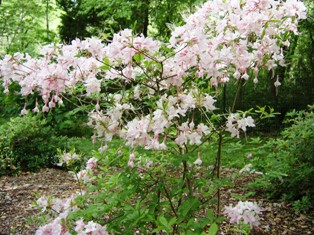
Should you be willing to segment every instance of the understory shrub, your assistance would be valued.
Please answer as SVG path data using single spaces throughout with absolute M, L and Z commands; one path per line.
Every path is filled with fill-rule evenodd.
M 261 158 L 257 158 L 254 164 L 258 170 L 265 172 L 264 177 L 259 179 L 253 184 L 265 187 L 270 192 L 270 196 L 280 198 L 284 200 L 303 202 L 306 198 L 308 208 L 314 205 L 314 189 L 313 187 L 314 171 L 314 115 L 313 111 L 314 107 L 312 104 L 308 110 L 300 111 L 293 111 L 287 114 L 286 119 L 287 117 L 286 123 L 291 125 L 281 132 L 281 135 L 278 139 L 271 140 L 259 149 L 258 153 Z M 304 210 L 304 205 L 301 209 Z M 294 205 L 299 204 L 295 202 Z
M 69 138 L 65 136 L 56 136 L 52 128 L 46 124 L 46 120 L 41 120 L 39 116 L 25 115 L 27 116 L 21 117 L 11 118 L 10 121 L 0 126 L 0 175 L 7 174 L 12 174 L 16 173 L 20 170 L 27 171 L 31 171 L 39 169 L 41 167 L 51 167 L 56 163 L 57 159 L 55 156 L 58 148 L 61 149 L 70 149 L 73 141 Z

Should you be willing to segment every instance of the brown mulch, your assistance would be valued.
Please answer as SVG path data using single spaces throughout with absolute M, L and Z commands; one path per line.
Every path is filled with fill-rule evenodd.
M 64 198 L 69 196 L 74 193 L 79 191 L 79 186 L 72 175 L 62 170 L 54 169 L 42 169 L 39 173 L 24 173 L 17 177 L 12 177 L 6 176 L 0 177 L 0 235 L 7 235 L 11 234 L 24 235 L 34 234 L 37 228 L 33 225 L 25 221 L 25 219 L 39 214 L 35 207 L 31 206 L 32 202 L 42 195 L 52 195 L 55 197 Z M 248 200 L 257 202 L 264 210 L 261 216 L 261 225 L 251 233 L 253 235 L 301 235 L 314 234 L 314 220 L 312 216 L 295 213 L 288 204 L 275 202 L 262 198 L 260 194 L 252 197 Z M 245 189 L 245 185 L 257 176 L 250 174 L 246 174 L 240 176 L 236 174 L 237 170 L 233 169 L 223 169 L 224 175 L 230 176 L 235 186 L 223 189 L 221 193 L 222 197 L 222 206 L 231 204 L 235 205 L 239 200 L 232 196 L 233 194 L 240 195 L 244 195 L 248 193 Z M 221 224 L 220 235 L 234 235 L 240 233 L 232 232 L 232 226 L 226 220 Z
M 266 197 L 262 194 L 258 194 L 251 196 L 246 200 L 255 202 L 264 210 L 260 216 L 260 226 L 254 229 L 250 234 L 254 235 L 310 235 L 314 234 L 314 215 L 313 211 L 306 215 L 295 212 L 288 203 L 272 201 L 264 198 Z M 235 186 L 222 189 L 222 206 L 231 204 L 235 205 L 238 203 L 239 199 L 232 197 L 233 194 L 240 195 L 245 195 L 250 192 L 245 186 L 256 179 L 260 175 L 246 173 L 240 175 L 237 169 L 223 169 L 223 175 L 231 179 Z M 233 226 L 226 221 L 223 221 L 220 234 L 227 235 L 234 235 L 240 233 L 230 232 Z
M 34 206 L 30 205 L 41 196 L 45 195 L 47 196 L 52 195 L 53 197 L 64 198 L 68 197 L 79 190 L 79 186 L 73 176 L 64 170 L 54 169 L 43 169 L 36 173 L 23 173 L 16 177 L 4 176 L 0 178 L 0 235 L 7 235 L 11 234 L 22 235 L 26 235 L 35 234 L 36 227 L 25 221 L 25 218 L 29 218 L 38 215 L 38 211 Z

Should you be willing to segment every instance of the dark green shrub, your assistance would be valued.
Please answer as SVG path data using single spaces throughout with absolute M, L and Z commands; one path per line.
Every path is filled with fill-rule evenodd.
M 0 126 L 0 174 L 13 174 L 20 170 L 26 171 L 30 170 L 31 171 L 39 169 L 41 167 L 52 167 L 57 160 L 55 156 L 57 152 L 57 148 L 64 149 L 69 149 L 71 144 L 69 138 L 61 136 L 55 136 L 52 128 L 46 125 L 45 121 L 36 116 L 27 115 L 22 117 L 11 118 L 10 121 Z
M 84 105 L 81 107 L 75 107 L 75 101 L 73 98 L 73 104 L 66 100 L 64 101 L 65 105 L 60 106 L 56 109 L 51 110 L 45 117 L 47 121 L 57 134 L 58 135 L 76 137 L 90 137 L 93 133 L 93 129 L 87 126 L 88 118 L 87 112 L 91 109 L 89 106 Z
M 302 198 L 307 198 L 309 207 L 314 205 L 314 189 L 313 185 L 314 173 L 314 114 L 313 112 L 314 106 L 309 106 L 309 110 L 305 111 L 294 111 L 287 114 L 287 122 L 290 126 L 282 132 L 280 137 L 275 140 L 270 141 L 262 147 L 259 151 L 260 158 L 256 160 L 255 165 L 257 168 L 265 173 L 264 177 L 258 181 L 263 184 L 269 191 L 273 197 L 280 197 L 285 200 L 292 201 L 302 200 Z

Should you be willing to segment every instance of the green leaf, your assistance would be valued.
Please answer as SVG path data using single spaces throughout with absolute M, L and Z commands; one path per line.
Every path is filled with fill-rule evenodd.
M 100 69 L 105 70 L 110 70 L 110 62 L 108 58 L 104 58 L 103 60 L 103 64 L 100 68 Z
M 213 223 L 210 227 L 209 231 L 209 235 L 216 235 L 218 231 L 219 228 L 217 224 L 215 223 Z
M 145 57 L 141 54 L 135 54 L 133 57 L 136 62 L 140 63 Z
M 168 224 L 167 219 L 163 216 L 159 216 L 157 220 L 159 221 L 157 222 L 165 228 L 168 228 Z
M 208 210 L 207 215 L 208 218 L 211 224 L 214 220 L 214 212 L 212 210 Z

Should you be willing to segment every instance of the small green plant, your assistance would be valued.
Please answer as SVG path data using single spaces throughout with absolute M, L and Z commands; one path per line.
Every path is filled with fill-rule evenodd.
M 307 212 L 311 206 L 310 198 L 308 196 L 304 196 L 299 200 L 297 200 L 292 203 L 292 205 L 293 209 L 297 212 Z
M 53 167 L 59 160 L 56 158 L 57 148 L 64 149 L 70 149 L 71 143 L 71 139 L 64 136 L 55 136 L 52 128 L 46 125 L 46 121 L 42 120 L 37 116 L 26 115 L 22 117 L 11 118 L 11 120 L 0 127 L 0 175 L 5 174 L 16 174 L 19 170 L 28 171 L 32 171 L 37 170 L 42 167 Z

